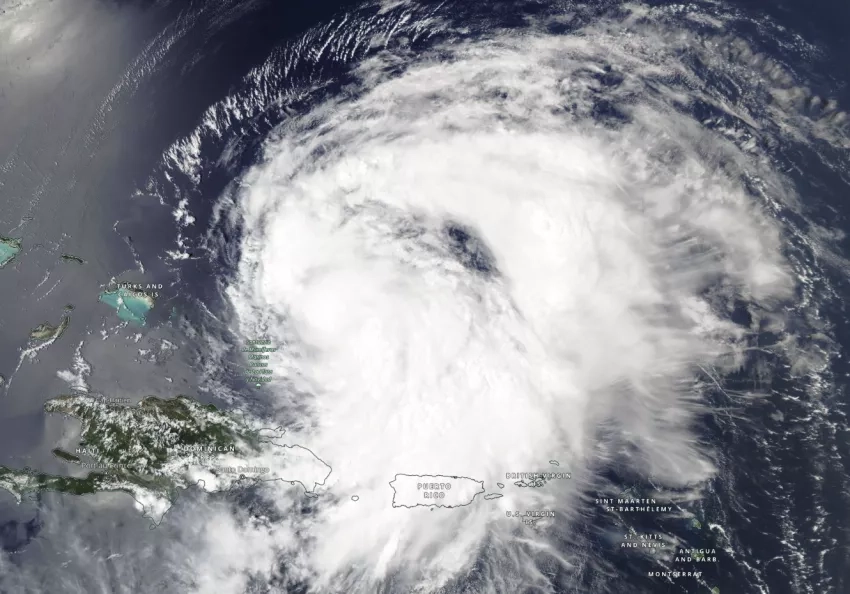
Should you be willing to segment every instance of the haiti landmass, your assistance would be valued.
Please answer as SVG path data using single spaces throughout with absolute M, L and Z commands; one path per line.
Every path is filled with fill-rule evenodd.
M 44 408 L 47 413 L 61 414 L 78 419 L 82 425 L 79 446 L 71 453 L 58 448 L 52 451 L 57 458 L 85 472 L 80 476 L 51 475 L 26 468 L 21 470 L 0 466 L 0 487 L 12 493 L 19 503 L 26 494 L 53 491 L 77 495 L 114 491 L 130 494 L 144 516 L 152 520 L 152 528 L 159 524 L 182 490 L 196 485 L 211 493 L 254 482 L 279 480 L 301 485 L 309 496 L 313 496 L 331 473 L 331 467 L 306 448 L 280 443 L 284 431 L 264 428 L 258 423 L 182 396 L 170 399 L 148 397 L 132 407 L 125 401 L 85 394 L 61 396 L 47 402 Z

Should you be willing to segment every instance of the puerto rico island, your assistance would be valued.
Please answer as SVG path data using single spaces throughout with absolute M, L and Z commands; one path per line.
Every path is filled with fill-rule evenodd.
M 173 504 L 181 490 L 196 485 L 211 493 L 258 481 L 285 481 L 302 486 L 308 496 L 313 496 L 331 473 L 331 468 L 309 450 L 300 446 L 279 443 L 284 431 L 264 428 L 238 415 L 229 414 L 184 396 L 168 399 L 148 397 L 132 407 L 127 399 L 107 398 L 86 394 L 62 396 L 48 401 L 44 408 L 46 412 L 63 414 L 78 419 L 82 424 L 79 446 L 72 452 L 54 448 L 53 455 L 77 469 L 74 476 L 51 475 L 28 469 L 19 470 L 0 466 L 0 487 L 12 493 L 20 504 L 25 494 L 52 491 L 80 495 L 109 491 L 125 492 L 132 496 L 138 509 L 157 526 Z
M 434 507 L 457 507 L 469 505 L 477 495 L 485 491 L 483 482 L 467 477 L 440 475 L 418 475 L 396 474 L 394 480 L 389 483 L 394 492 L 392 507 L 413 507 L 417 506 Z
M 21 240 L 17 239 L 0 236 L 0 268 L 1 268 L 13 260 L 21 250 L 22 245 Z

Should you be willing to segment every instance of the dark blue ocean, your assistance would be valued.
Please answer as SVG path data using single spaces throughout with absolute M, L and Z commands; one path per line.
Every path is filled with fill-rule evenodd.
M 209 351 L 209 340 L 234 345 L 233 314 L 223 292 L 239 261 L 240 226 L 215 219 L 217 203 L 262 156 L 263 143 L 279 124 L 347 88 L 353 58 L 304 61 L 283 76 L 271 76 L 252 87 L 254 105 L 244 117 L 202 126 L 212 106 L 245 90 L 248 73 L 310 30 L 350 12 L 379 13 L 379 7 L 337 2 L 90 2 L 76 7 L 35 2 L 27 22 L 43 22 L 48 31 L 21 52 L 2 36 L 3 22 L 14 10 L 0 8 L 0 62 L 10 56 L 0 68 L 0 234 L 24 238 L 24 250 L 0 274 L 0 371 L 9 385 L 0 389 L 0 465 L 64 471 L 49 450 L 74 439 L 74 427 L 40 412 L 44 401 L 70 389 L 56 371 L 71 370 L 78 345 L 85 341 L 91 390 L 102 392 L 192 393 L 202 400 L 225 406 L 238 393 L 258 415 L 273 412 L 275 404 L 239 376 L 237 359 Z M 848 430 L 850 325 L 848 273 L 805 244 L 790 242 L 788 248 L 819 272 L 809 289 L 819 299 L 827 380 L 793 376 L 783 358 L 760 347 L 781 339 L 769 326 L 751 337 L 754 355 L 710 392 L 710 409 L 698 419 L 697 435 L 715 454 L 719 470 L 699 500 L 683 506 L 683 514 L 612 514 L 590 503 L 575 534 L 559 534 L 564 550 L 571 550 L 580 533 L 588 563 L 572 574 L 573 592 L 656 593 L 720 592 L 726 594 L 850 593 L 850 434 Z M 0 540 L 6 559 L 0 567 L 0 592 L 180 592 L 168 576 L 151 572 L 182 530 L 166 524 L 151 532 L 125 501 L 105 505 L 49 493 L 19 505 L 0 491 Z M 729 35 L 749 39 L 778 62 L 805 73 L 811 93 L 850 107 L 850 2 L 828 1 L 693 3 L 706 12 L 721 10 L 743 15 Z M 833 245 L 850 258 L 850 173 L 825 166 L 819 153 L 802 144 L 774 149 L 802 200 L 806 221 L 788 210 L 789 225 L 803 229 L 812 222 L 834 231 Z M 497 27 L 522 27 L 531 16 L 580 5 L 579 17 L 552 34 L 568 35 L 585 21 L 620 14 L 620 3 L 443 2 L 438 9 L 466 27 L 466 40 Z M 144 329 L 122 326 L 96 296 L 111 279 L 164 283 L 163 296 Z M 619 547 L 630 529 L 635 534 L 674 534 L 683 548 L 712 550 L 716 561 L 675 563 L 674 571 L 700 571 L 701 580 L 655 577 L 653 571 L 667 571 L 654 558 Z M 74 304 L 71 326 L 61 339 L 31 360 L 23 356 L 28 331 L 42 321 L 57 321 L 65 304 Z M 629 496 L 648 497 L 660 492 L 651 479 L 615 463 L 603 472 Z M 175 143 L 197 133 L 200 177 L 193 179 L 165 156 Z M 310 92 L 287 103 L 274 100 L 288 85 L 302 85 L 315 80 Z M 485 577 L 473 570 L 456 592 L 482 592 Z M 224 497 L 228 505 L 264 506 L 247 492 Z M 127 566 L 110 570 L 101 551 L 122 551 Z M 250 592 L 309 591 L 308 582 L 284 590 L 257 582 Z M 744 304 L 728 314 L 736 323 L 751 326 L 750 314 Z M 173 214 L 181 200 L 195 223 L 185 227 Z M 804 342 L 817 349 L 822 339 L 814 328 L 805 328 Z M 439 33 L 411 44 L 411 53 L 437 42 Z M 41 72 L 26 71 L 41 52 L 48 52 Z M 63 252 L 85 259 L 79 267 L 59 261 Z M 754 400 L 736 396 L 750 389 L 765 395 Z M 832 156 L 849 167 L 847 149 Z M 183 260 L 163 256 L 168 250 L 184 252 Z M 801 52 L 794 39 L 818 48 Z M 232 156 L 225 166 L 219 158 L 226 148 Z M 768 19 L 774 29 L 753 25 Z M 179 346 L 172 354 L 162 341 Z

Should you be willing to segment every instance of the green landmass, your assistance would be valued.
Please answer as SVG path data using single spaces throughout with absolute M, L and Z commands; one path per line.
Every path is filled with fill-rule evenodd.
M 46 322 L 39 325 L 30 332 L 30 338 L 34 340 L 43 341 L 54 340 L 60 337 L 67 328 L 70 322 L 70 316 L 63 316 L 62 320 L 58 326 L 54 326 Z
M 701 523 L 698 519 L 694 518 L 692 520 L 692 524 L 694 528 L 699 529 L 703 528 Z
M 182 395 L 173 399 L 145 398 L 136 406 L 110 404 L 102 399 L 88 395 L 69 395 L 52 399 L 44 405 L 47 413 L 62 413 L 76 418 L 82 422 L 80 446 L 97 450 L 98 462 L 117 465 L 115 472 L 122 474 L 160 476 L 164 475 L 164 464 L 175 459 L 174 447 L 199 446 L 235 447 L 238 440 L 256 444 L 256 439 L 251 440 L 248 428 L 210 405 L 203 405 Z
M 0 236 L 0 268 L 1 268 L 13 260 L 21 250 L 22 245 L 21 240 L 2 236 Z
M 28 492 L 54 491 L 78 495 L 107 491 L 129 492 L 146 516 L 158 524 L 175 499 L 179 490 L 197 484 L 210 491 L 222 490 L 249 480 L 284 480 L 303 485 L 308 494 L 330 474 L 330 467 L 305 448 L 274 443 L 271 439 L 281 437 L 282 431 L 259 428 L 257 424 L 250 424 L 240 415 L 229 414 L 184 396 L 168 399 L 150 396 L 134 406 L 127 405 L 128 401 L 83 394 L 61 396 L 48 401 L 43 408 L 48 413 L 59 413 L 81 421 L 81 433 L 77 453 L 85 453 L 93 462 L 84 461 L 76 455 L 57 448 L 52 451 L 55 456 L 89 473 L 82 477 L 50 475 L 28 469 L 20 470 L 0 467 L 0 487 L 13 493 L 18 501 Z M 261 466 L 263 471 L 253 478 L 242 473 Z M 305 462 L 309 477 L 289 476 L 294 472 L 304 472 Z
M 66 253 L 61 255 L 62 260 L 68 262 L 72 262 L 83 265 L 86 261 L 74 255 Z
M 103 492 L 123 492 L 132 496 L 142 510 L 145 516 L 155 520 L 152 528 L 159 523 L 176 498 L 176 492 L 168 490 L 168 486 L 151 481 L 128 481 L 117 475 L 101 472 L 90 472 L 85 477 L 60 476 L 34 471 L 30 469 L 18 470 L 0 466 L 0 488 L 10 492 L 18 503 L 21 503 L 25 494 L 35 495 L 49 491 L 73 495 L 88 495 Z
M 144 293 L 121 288 L 110 291 L 105 291 L 100 294 L 98 300 L 116 309 L 117 314 L 120 319 L 140 326 L 145 324 L 147 313 L 154 307 L 155 303 L 153 297 Z
M 22 494 L 29 492 L 56 491 L 78 495 L 94 493 L 100 490 L 106 490 L 108 482 L 105 474 L 91 473 L 83 478 L 59 476 L 27 470 L 14 470 L 0 465 L 0 487 L 12 493 L 19 503 L 22 498 Z
M 154 397 L 146 398 L 135 407 L 109 403 L 106 399 L 89 395 L 67 395 L 49 400 L 44 406 L 45 412 L 64 414 L 79 419 L 82 424 L 80 444 L 96 461 L 83 464 L 78 456 L 57 448 L 52 451 L 58 458 L 92 470 L 82 477 L 60 476 L 32 471 L 0 467 L 0 487 L 12 492 L 19 502 L 25 492 L 54 491 L 78 495 L 107 491 L 122 491 L 131 494 L 142 506 L 146 515 L 158 521 L 174 500 L 176 488 L 189 486 L 173 470 L 187 464 L 198 452 L 182 450 L 187 446 L 212 446 L 236 451 L 237 439 L 241 448 L 259 445 L 259 438 L 246 425 L 208 405 L 204 405 L 183 396 L 168 400 Z

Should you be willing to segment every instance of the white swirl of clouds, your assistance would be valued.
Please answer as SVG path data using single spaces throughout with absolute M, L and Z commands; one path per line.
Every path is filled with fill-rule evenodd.
M 240 180 L 241 192 L 221 199 L 218 210 L 241 224 L 240 262 L 227 293 L 239 317 L 235 330 L 247 340 L 268 333 L 282 348 L 272 361 L 281 380 L 265 390 L 278 406 L 290 441 L 308 447 L 334 468 L 325 490 L 316 501 L 305 499 L 301 487 L 269 483 L 265 497 L 186 495 L 156 531 L 108 530 L 121 555 L 96 564 L 95 525 L 56 513 L 40 539 L 60 552 L 48 562 L 20 564 L 16 555 L 0 555 L 0 591 L 217 592 L 456 592 L 583 591 L 562 583 L 588 565 L 611 577 L 594 552 L 580 554 L 593 497 L 619 494 L 601 472 L 614 465 L 694 498 L 716 471 L 712 450 L 699 439 L 697 415 L 705 410 L 703 386 L 742 364 L 757 323 L 776 332 L 789 354 L 791 375 L 812 374 L 815 388 L 828 392 L 829 355 L 794 339 L 800 319 L 783 331 L 784 315 L 818 318 L 817 265 L 850 267 L 829 249 L 843 237 L 800 216 L 804 199 L 784 173 L 797 165 L 777 158 L 802 146 L 847 180 L 847 116 L 836 102 L 810 93 L 801 74 L 733 33 L 736 20 L 716 8 L 630 6 L 595 16 L 565 13 L 508 30 L 450 25 L 454 6 L 386 2 L 384 10 L 347 14 L 287 45 L 246 78 L 245 87 L 209 109 L 195 131 L 164 154 L 168 182 L 182 172 L 196 191 L 211 158 L 210 139 L 228 139 L 218 163 L 235 171 L 243 138 L 227 133 L 279 108 L 291 116 L 266 143 L 265 160 Z M 468 475 L 504 497 L 453 509 L 393 508 L 391 482 L 397 473 Z M 504 473 L 552 470 L 551 458 L 574 478 L 549 482 L 544 489 L 515 488 Z M 203 375 L 219 371 L 231 345 L 210 332 Z M 148 188 L 176 208 L 181 232 L 194 221 L 183 193 Z M 355 63 L 356 83 L 334 92 L 325 62 L 337 68 Z M 174 37 L 165 34 L 142 53 L 136 67 L 149 72 L 149 56 L 166 55 Z M 529 528 L 506 511 L 551 510 L 557 515 Z M 794 55 L 816 51 L 778 30 L 775 42 Z M 754 318 L 753 329 L 734 324 L 728 312 L 744 303 Z M 129 508 L 120 495 L 86 498 L 100 517 L 107 499 Z M 317 93 L 335 96 L 303 111 Z M 131 91 L 137 84 L 127 77 L 115 89 Z M 826 343 L 829 325 L 813 323 Z
M 546 35 L 539 28 L 489 34 L 478 40 L 445 42 L 423 55 L 388 50 L 359 63 L 355 88 L 286 122 L 266 145 L 266 160 L 245 176 L 236 202 L 243 232 L 237 279 L 227 290 L 245 338 L 266 334 L 281 347 L 271 362 L 282 381 L 270 387 L 282 408 L 291 410 L 293 440 L 309 447 L 334 467 L 325 492 L 308 516 L 292 515 L 287 528 L 300 534 L 292 559 L 317 591 L 373 592 L 382 582 L 404 591 L 435 591 L 464 575 L 483 552 L 498 567 L 480 588 L 502 591 L 549 583 L 532 560 L 544 558 L 567 569 L 575 563 L 548 541 L 549 534 L 567 534 L 585 498 L 608 488 L 598 471 L 615 459 L 668 488 L 699 485 L 716 471 L 693 426 L 701 401 L 696 376 L 735 369 L 750 329 L 732 323 L 727 316 L 736 298 L 769 313 L 793 296 L 795 283 L 775 211 L 796 201 L 792 187 L 772 166 L 761 146 L 780 130 L 817 135 L 836 146 L 844 144 L 843 114 L 834 107 L 818 122 L 804 124 L 791 103 L 804 94 L 740 41 L 713 37 L 738 48 L 733 52 L 635 10 L 627 20 L 587 26 L 569 35 Z M 548 471 L 553 458 L 574 478 L 550 482 L 545 489 L 505 489 L 503 498 L 453 509 L 393 508 L 390 482 L 397 473 L 459 475 L 481 480 L 490 491 L 510 472 Z M 713 92 L 683 56 L 686 50 L 710 62 L 735 84 L 764 83 L 765 92 L 780 98 L 757 116 L 759 97 L 744 97 L 735 105 Z M 508 510 L 555 510 L 548 532 L 505 517 Z M 696 120 L 689 111 L 698 101 L 714 110 L 714 119 Z

